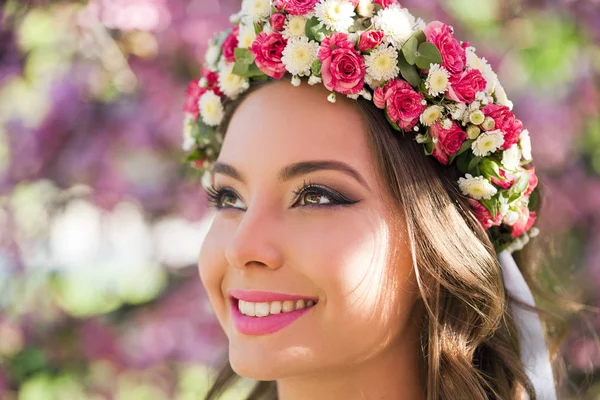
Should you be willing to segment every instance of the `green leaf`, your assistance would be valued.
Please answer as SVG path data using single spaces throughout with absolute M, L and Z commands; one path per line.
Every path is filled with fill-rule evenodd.
M 413 34 L 413 38 L 414 36 L 416 38 L 419 45 L 427 41 L 426 36 L 423 30 L 419 30 Z
M 251 53 L 249 49 L 245 48 L 239 48 L 239 47 L 234 49 L 234 54 L 237 64 L 237 62 L 249 65 L 253 63 L 254 63 L 255 59 L 254 55 Z
M 442 64 L 442 58 L 440 52 L 434 44 L 428 42 L 424 42 L 419 45 L 418 50 L 418 55 L 416 59 L 416 64 L 419 68 L 424 69 L 429 69 L 431 64 Z
M 404 132 L 398 125 L 398 124 L 392 121 L 389 116 L 386 109 L 384 112 L 385 115 L 387 120 L 394 129 L 400 132 Z
M 472 171 L 474 169 L 478 166 L 482 159 L 481 157 L 473 157 L 475 158 L 471 159 L 468 165 L 468 171 Z
M 457 167 L 459 171 L 465 174 L 469 172 L 469 163 L 471 159 L 471 153 L 469 152 L 465 152 L 457 157 L 456 162 Z
M 413 35 L 405 42 L 401 49 L 407 63 L 411 65 L 415 65 L 418 55 L 418 48 L 419 44 L 417 38 Z
M 531 193 L 530 197 L 528 207 L 531 211 L 534 211 L 538 209 L 540 201 L 540 195 L 538 190 L 535 190 Z
M 307 22 L 305 28 L 305 33 L 309 40 L 314 40 L 320 42 L 326 37 L 327 30 L 323 24 L 322 24 L 317 17 L 311 17 Z
M 480 201 L 490 213 L 493 216 L 497 215 L 499 208 L 499 202 L 497 198 L 493 196 L 490 200 L 482 199 Z
M 432 141 L 431 141 L 424 143 L 425 154 L 428 156 L 432 155 L 434 150 L 434 145 Z
M 467 151 L 467 150 L 471 148 L 472 142 L 475 140 L 466 140 L 458 151 L 454 154 L 450 156 L 449 161 L 449 166 L 455 159 L 455 158 Z
M 421 78 L 418 72 L 416 67 L 414 65 L 410 65 L 404 57 L 402 53 L 399 53 L 398 61 L 398 65 L 401 72 L 403 78 L 410 84 L 414 87 L 418 87 L 421 82 Z
M 183 162 L 189 162 L 198 160 L 202 158 L 202 151 L 196 148 L 191 152 L 187 154 L 183 160 Z
M 321 75 L 322 62 L 318 60 L 315 60 L 312 65 L 311 68 L 313 75 L 320 77 Z
M 500 174 L 500 172 L 498 164 L 488 158 L 482 158 L 480 168 L 483 173 L 487 178 L 492 177 L 498 178 L 499 179 L 503 179 Z
M 244 77 L 248 74 L 250 65 L 246 64 L 242 62 L 236 61 L 232 70 L 232 73 L 242 77 Z

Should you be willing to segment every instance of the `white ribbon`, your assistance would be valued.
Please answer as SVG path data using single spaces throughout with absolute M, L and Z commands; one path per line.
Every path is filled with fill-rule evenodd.
M 537 313 L 523 308 L 517 304 L 512 304 L 513 317 L 519 330 L 520 346 L 520 357 L 525 367 L 526 372 L 535 389 L 537 400 L 557 400 L 556 395 L 553 374 L 541 323 Z M 513 298 L 532 306 L 536 305 L 532 294 L 512 255 L 508 250 L 504 250 L 498 255 L 502 270 L 505 288 Z

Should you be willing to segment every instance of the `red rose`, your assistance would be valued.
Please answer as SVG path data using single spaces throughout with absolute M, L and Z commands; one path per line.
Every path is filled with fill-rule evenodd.
M 214 91 L 214 93 L 220 96 L 223 96 L 223 94 L 220 90 L 218 83 L 218 78 L 219 76 L 217 72 L 211 71 L 211 70 L 207 68 L 203 68 L 202 75 L 206 80 L 207 82 L 206 90 L 210 90 Z
M 271 26 L 274 31 L 280 32 L 284 30 L 286 20 L 286 16 L 285 15 L 280 13 L 276 13 L 271 16 L 270 22 Z
M 514 184 L 515 180 L 514 176 L 511 174 L 500 168 L 499 172 L 502 179 L 497 178 L 495 177 L 491 177 L 491 179 L 492 183 L 506 190 L 510 188 Z
M 239 26 L 235 26 L 230 34 L 227 36 L 222 45 L 223 53 L 225 59 L 229 62 L 235 62 L 235 58 L 234 51 L 238 46 L 238 42 Z
M 500 129 L 504 135 L 504 143 L 501 147 L 501 149 L 506 150 L 519 141 L 519 136 L 523 129 L 523 124 L 520 120 L 516 119 L 514 115 L 507 106 L 496 104 L 490 104 L 481 109 L 484 115 L 493 118 L 495 122 L 495 129 Z
M 260 70 L 269 76 L 275 79 L 281 79 L 286 71 L 285 66 L 281 60 L 283 51 L 287 44 L 287 39 L 284 38 L 281 33 L 275 32 L 269 33 L 261 32 L 255 40 L 249 50 L 254 54 L 256 64 Z
M 384 32 L 377 30 L 372 30 L 370 31 L 366 31 L 361 34 L 358 46 L 358 50 L 363 51 L 367 51 L 372 49 L 378 46 L 382 41 L 384 37 Z
M 444 129 L 439 121 L 430 127 L 429 132 L 432 138 L 436 138 L 437 141 L 434 145 L 434 149 L 433 156 L 441 163 L 448 166 L 449 156 L 455 154 L 461 147 L 467 136 L 466 132 L 460 128 L 460 126 L 453 120 L 450 129 Z
M 434 21 L 427 25 L 424 31 L 428 42 L 432 43 L 438 48 L 441 53 L 444 67 L 453 74 L 458 74 L 463 72 L 466 64 L 466 51 L 453 36 L 450 27 L 438 21 Z
M 397 123 L 400 128 L 407 131 L 413 128 L 418 121 L 420 116 L 426 107 L 422 102 L 424 98 L 422 94 L 415 91 L 409 83 L 400 79 L 391 80 L 384 88 L 376 88 L 374 95 L 374 102 L 378 108 L 385 109 L 389 117 L 393 122 Z
M 289 14 L 294 15 L 304 15 L 313 10 L 315 6 L 321 0 L 275 0 L 275 6 L 279 9 L 284 11 Z
M 348 35 L 344 33 L 337 33 L 332 36 L 324 39 L 319 50 L 319 59 L 322 63 L 321 73 L 324 86 L 329 90 L 338 92 L 345 95 L 358 93 L 364 88 L 364 77 L 366 70 L 363 57 L 354 49 L 354 45 L 348 40 Z
M 522 207 L 521 211 L 524 215 L 528 216 L 525 222 L 520 218 L 516 223 L 511 226 L 511 236 L 513 239 L 518 237 L 532 228 L 536 221 L 537 215 L 535 211 L 529 211 L 527 207 Z
M 480 71 L 476 69 L 467 69 L 461 74 L 452 75 L 450 79 L 450 86 L 448 92 L 446 93 L 446 97 L 457 102 L 466 103 L 470 103 L 474 101 L 477 93 L 485 90 L 487 83 Z
M 198 102 L 200 97 L 208 90 L 199 86 L 199 80 L 192 80 L 188 85 L 186 92 L 187 97 L 183 107 L 185 112 L 191 115 L 195 119 L 197 119 L 199 115 L 199 107 Z
M 494 219 L 491 214 L 479 201 L 472 199 L 468 199 L 468 201 L 474 214 L 479 221 L 486 230 L 493 226 L 499 226 L 502 222 L 502 217 L 500 213 L 497 213 Z
M 530 169 L 526 169 L 527 172 L 529 177 L 529 185 L 523 195 L 526 196 L 530 196 L 533 191 L 535 190 L 538 185 L 538 178 L 535 172 L 535 167 L 531 167 Z

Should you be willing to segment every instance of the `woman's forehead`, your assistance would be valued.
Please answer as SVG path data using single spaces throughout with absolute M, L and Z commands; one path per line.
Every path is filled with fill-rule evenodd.
M 351 103 L 339 100 L 335 103 L 327 102 L 327 92 L 319 88 L 306 85 L 295 87 L 286 82 L 277 82 L 260 88 L 243 101 L 234 114 L 228 128 L 219 160 L 245 168 L 251 165 L 276 166 L 312 159 L 331 159 L 345 162 L 360 170 L 367 169 L 371 163 L 366 132 L 360 112 Z

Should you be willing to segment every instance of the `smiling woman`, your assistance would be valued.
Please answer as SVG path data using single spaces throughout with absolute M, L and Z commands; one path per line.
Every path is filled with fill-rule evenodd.
M 474 49 L 454 39 L 451 28 L 437 21 L 426 26 L 393 0 L 377 1 L 323 0 L 277 0 L 268 8 L 266 2 L 246 0 L 241 13 L 231 17 L 238 26 L 215 41 L 203 77 L 188 88 L 186 144 L 192 162 L 207 173 L 203 182 L 216 214 L 199 255 L 200 275 L 218 319 L 229 340 L 228 362 L 206 398 L 214 399 L 239 375 L 259 381 L 249 399 L 520 399 L 522 395 L 545 400 L 556 399 L 552 373 L 539 318 L 522 310 L 523 303 L 534 305 L 529 288 L 510 254 L 523 248 L 537 234 L 536 221 L 540 198 L 531 159 L 529 138 L 489 65 L 474 55 Z M 302 20 L 303 29 L 290 29 L 291 20 Z M 293 85 L 280 80 L 290 77 Z
M 229 372 L 261 381 L 251 398 L 260 398 L 261 391 L 269 398 L 292 399 L 353 398 L 367 392 L 370 398 L 459 398 L 462 393 L 473 393 L 472 398 L 488 398 L 492 392 L 507 400 L 529 386 L 518 352 L 514 326 L 494 248 L 454 183 L 456 172 L 441 167 L 423 154 L 415 141 L 395 135 L 380 112 L 369 102 L 344 99 L 330 104 L 323 88 L 304 84 L 297 88 L 278 80 L 253 85 L 246 94 L 229 104 L 222 129 L 226 134 L 208 191 L 217 214 L 203 244 L 199 262 L 201 277 L 222 326 L 229 339 Z M 209 399 L 223 388 L 216 385 Z M 306 298 L 315 302 L 307 307 Z

